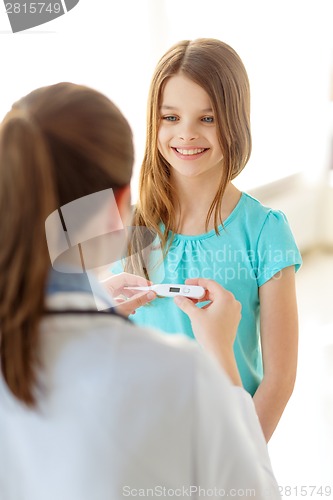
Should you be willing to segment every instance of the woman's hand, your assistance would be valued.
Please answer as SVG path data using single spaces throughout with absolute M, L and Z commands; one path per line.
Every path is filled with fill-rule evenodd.
M 241 316 L 241 305 L 235 298 L 233 294 L 225 289 L 213 280 L 200 278 L 196 279 L 187 279 L 185 283 L 189 285 L 198 285 L 206 288 L 206 294 L 199 302 L 208 301 L 210 302 L 201 308 L 196 306 L 194 302 L 186 297 L 178 296 L 173 299 L 178 307 L 189 316 L 196 339 L 202 346 L 205 349 L 214 355 L 222 365 L 236 385 L 242 385 L 233 352 L 233 346 L 237 330 Z
M 116 304 L 118 304 L 116 308 L 119 313 L 125 316 L 132 314 L 134 314 L 136 309 L 150 302 L 156 298 L 156 294 L 152 291 L 143 291 L 137 292 L 134 290 L 125 289 L 126 286 L 148 286 L 153 283 L 142 277 L 129 273 L 123 272 L 101 280 L 100 282 L 110 294 Z

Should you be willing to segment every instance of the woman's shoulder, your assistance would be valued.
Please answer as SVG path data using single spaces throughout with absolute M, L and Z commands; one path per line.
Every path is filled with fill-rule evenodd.
M 55 351 L 59 354 L 68 352 L 67 358 L 69 371 L 73 365 L 73 359 L 77 370 L 87 373 L 88 366 L 91 362 L 93 371 L 96 364 L 111 368 L 110 359 L 114 359 L 115 352 L 126 361 L 127 356 L 131 359 L 135 352 L 138 366 L 142 363 L 146 367 L 158 360 L 158 364 L 169 366 L 171 362 L 176 363 L 176 359 L 179 359 L 179 370 L 186 363 L 189 367 L 196 363 L 196 343 L 182 335 L 165 336 L 157 329 L 139 326 L 115 313 L 94 310 L 93 300 L 85 294 L 70 293 L 51 296 L 48 302 L 51 311 L 41 322 L 43 356 L 48 359 L 47 365 L 52 366 L 51 360 L 56 363 Z M 89 356 L 93 352 L 95 356 Z

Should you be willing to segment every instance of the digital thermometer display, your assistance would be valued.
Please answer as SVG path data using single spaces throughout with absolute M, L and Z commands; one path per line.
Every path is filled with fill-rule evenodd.
M 204 297 L 206 291 L 203 287 L 195 285 L 177 285 L 175 286 L 171 284 L 156 284 L 149 286 L 126 286 L 123 288 L 134 290 L 140 291 L 140 290 L 144 291 L 153 290 L 158 296 L 165 297 L 173 297 L 176 295 L 180 295 L 198 300 Z

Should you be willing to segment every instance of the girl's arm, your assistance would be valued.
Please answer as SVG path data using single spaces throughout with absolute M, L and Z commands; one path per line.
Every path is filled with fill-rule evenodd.
M 267 442 L 271 437 L 279 421 L 287 403 L 293 391 L 296 376 L 298 344 L 298 318 L 295 285 L 295 270 L 293 265 L 281 271 L 259 288 L 260 308 L 260 321 L 262 350 L 264 371 L 264 377 L 253 398 L 258 416 Z

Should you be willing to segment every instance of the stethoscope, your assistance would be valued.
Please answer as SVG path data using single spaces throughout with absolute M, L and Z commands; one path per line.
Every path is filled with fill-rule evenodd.
M 43 314 L 48 315 L 100 315 L 104 315 L 106 316 L 111 315 L 119 317 L 126 321 L 132 323 L 132 321 L 127 317 L 115 311 L 114 308 L 109 308 L 101 310 L 89 309 L 61 309 L 49 310 L 45 310 Z

